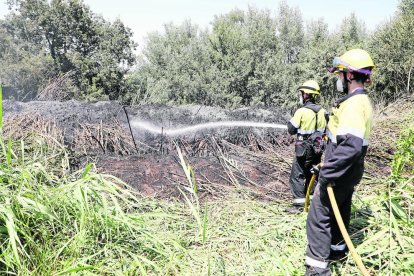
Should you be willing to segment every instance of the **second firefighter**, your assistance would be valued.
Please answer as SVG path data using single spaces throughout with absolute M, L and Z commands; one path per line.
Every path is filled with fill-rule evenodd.
M 321 160 L 322 151 L 315 150 L 310 140 L 315 133 L 324 133 L 327 123 L 326 116 L 327 112 L 316 103 L 317 96 L 320 96 L 320 88 L 317 82 L 313 80 L 308 80 L 299 87 L 299 100 L 303 106 L 296 111 L 293 117 L 288 124 L 288 132 L 292 135 L 297 134 L 295 145 L 295 154 L 292 166 L 290 178 L 290 187 L 293 198 L 293 207 L 286 211 L 293 213 L 300 211 L 304 204 L 306 193 L 312 174 L 310 171 L 313 166 L 319 164 Z

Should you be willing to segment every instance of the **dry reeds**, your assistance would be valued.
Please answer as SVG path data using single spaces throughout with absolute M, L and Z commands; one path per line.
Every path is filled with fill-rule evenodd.
M 68 147 L 75 151 L 86 155 L 99 153 L 104 154 L 128 155 L 134 153 L 135 151 L 131 136 L 127 130 L 116 120 L 110 122 L 97 124 L 81 123 L 73 131 L 73 137 L 65 137 L 65 129 L 54 120 L 47 118 L 35 113 L 27 113 L 11 116 L 5 119 L 3 130 L 3 136 L 12 138 L 14 140 L 26 140 L 30 137 L 35 137 L 39 136 L 43 137 L 48 145 L 52 145 L 56 143 L 63 145 L 66 143 Z M 68 145 L 67 141 L 71 141 Z
M 49 81 L 49 82 L 40 92 L 37 96 L 37 100 L 41 100 L 46 101 L 44 100 L 55 101 L 63 101 L 68 100 L 73 98 L 74 94 L 75 87 L 73 83 L 73 78 L 76 72 L 70 71 L 61 75 Z
M 39 135 L 44 138 L 45 142 L 49 145 L 53 145 L 57 143 L 63 145 L 64 141 L 64 131 L 54 120 L 46 119 L 39 115 L 34 113 L 26 113 L 12 116 L 5 119 L 3 129 L 3 136 L 15 140 L 28 140 L 29 137 L 35 137 Z
M 113 120 L 114 121 L 97 124 L 83 123 L 79 123 L 79 128 L 75 129 L 74 136 L 74 150 L 83 152 L 85 155 L 98 152 L 104 154 L 129 155 L 136 152 L 130 133 L 125 129 L 119 121 Z

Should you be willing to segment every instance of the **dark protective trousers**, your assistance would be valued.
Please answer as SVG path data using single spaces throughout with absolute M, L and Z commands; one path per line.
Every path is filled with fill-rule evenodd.
M 293 198 L 293 204 L 298 206 L 302 206 L 304 205 L 307 189 L 311 179 L 312 175 L 310 171 L 313 165 L 318 165 L 321 161 L 321 155 L 317 155 L 309 153 L 304 156 L 295 156 L 293 161 L 292 166 L 290 177 L 290 187 Z M 310 194 L 312 194 L 315 186 L 317 182 L 315 182 L 313 187 Z
M 307 257 L 306 264 L 312 266 L 316 266 L 309 262 L 313 260 L 326 263 L 330 254 L 331 245 L 343 244 L 343 238 L 333 213 L 326 187 L 322 187 L 318 184 L 315 189 L 307 220 L 306 230 L 307 234 L 308 244 L 306 255 Z M 344 185 L 340 186 L 334 186 L 333 189 L 335 196 L 342 218 L 347 229 L 349 228 L 352 198 L 354 190 L 354 185 Z

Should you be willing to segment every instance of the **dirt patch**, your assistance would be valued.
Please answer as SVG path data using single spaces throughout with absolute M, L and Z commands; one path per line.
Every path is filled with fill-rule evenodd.
M 232 190 L 237 189 L 249 189 L 252 196 L 256 198 L 267 199 L 279 199 L 289 197 L 289 187 L 287 182 L 288 176 L 288 171 L 281 172 L 278 167 L 270 163 L 262 162 L 258 159 L 254 160 L 246 160 L 234 155 L 228 155 L 226 158 L 214 156 L 208 156 L 203 158 L 197 157 L 190 157 L 186 160 L 194 170 L 199 193 L 201 198 L 208 197 L 222 197 Z M 176 155 L 146 155 L 144 156 L 132 156 L 124 158 L 99 158 L 96 164 L 98 171 L 111 174 L 121 179 L 141 192 L 146 195 L 156 197 L 180 197 L 180 193 L 177 187 L 188 187 L 189 185 Z

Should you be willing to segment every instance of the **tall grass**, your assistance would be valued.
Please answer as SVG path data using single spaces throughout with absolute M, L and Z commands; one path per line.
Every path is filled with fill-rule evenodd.
M 146 199 L 135 193 L 126 184 L 112 176 L 95 173 L 92 163 L 77 172 L 70 173 L 68 155 L 61 145 L 54 146 L 39 139 L 26 142 L 5 139 L 0 142 L 0 274 L 37 275 L 58 275 L 71 274 L 94 275 L 301 275 L 304 271 L 303 263 L 306 244 L 305 228 L 306 214 L 288 215 L 284 213 L 287 203 L 252 200 L 235 187 L 236 192 L 223 199 L 200 203 L 193 170 L 179 150 L 180 162 L 187 178 L 187 183 L 180 183 L 184 201 Z M 401 136 L 392 165 L 392 174 L 389 178 L 364 180 L 355 196 L 351 226 L 352 238 L 368 269 L 377 275 L 410 275 L 414 274 L 413 197 L 414 130 L 410 129 Z M 358 270 L 349 258 L 345 262 L 333 264 L 333 275 L 358 275 Z
M 189 185 L 184 187 L 186 192 L 178 187 L 179 190 L 183 196 L 191 212 L 197 223 L 202 241 L 205 242 L 206 240 L 206 236 L 208 216 L 208 208 L 207 202 L 205 205 L 204 214 L 200 207 L 197 184 L 195 179 L 195 175 L 194 171 L 191 166 L 192 165 L 187 164 L 181 151 L 178 145 L 176 145 L 177 151 L 179 157 L 180 163 L 184 172 Z M 188 197 L 187 193 L 190 195 Z
M 224 201 L 216 201 L 203 208 L 198 200 L 194 173 L 182 157 L 182 164 L 187 167 L 188 188 L 182 190 L 188 200 L 184 202 L 147 200 L 135 194 L 123 183 L 114 177 L 94 173 L 93 164 L 75 173 L 69 173 L 67 155 L 59 145 L 52 148 L 39 140 L 35 144 L 15 143 L 0 141 L 2 149 L 0 159 L 0 238 L 0 274 L 39 275 L 60 275 L 74 273 L 97 275 L 104 274 L 141 275 L 224 275 L 264 273 L 269 274 L 290 274 L 301 269 L 302 250 L 304 246 L 304 214 L 298 220 L 284 216 L 282 212 L 284 206 L 243 199 L 237 195 Z
M 43 143 L 28 151 L 24 150 L 24 144 L 19 157 L 14 152 L 12 143 L 10 139 L 6 146 L 4 141 L 0 141 L 2 149 L 0 164 L 0 238 L 0 273 L 17 274 L 57 275 L 80 271 L 96 274 L 109 272 L 136 273 L 177 273 L 181 265 L 169 265 L 183 256 L 185 251 L 176 241 L 164 238 L 160 232 L 153 232 L 145 228 L 144 217 L 140 214 L 147 205 L 123 183 L 112 176 L 96 174 L 90 171 L 91 165 L 84 170 L 67 175 L 68 168 L 58 169 L 59 164 L 64 167 L 68 164 L 64 152 L 56 153 L 56 149 L 47 149 Z
M 414 275 L 414 224 L 413 220 L 414 208 L 414 127 L 403 132 L 397 144 L 397 150 L 391 164 L 392 173 L 389 177 L 382 179 L 375 179 L 368 188 L 369 191 L 360 191 L 358 198 L 355 202 L 353 218 L 354 230 L 354 238 L 358 243 L 358 251 L 363 257 L 365 264 L 377 275 Z M 339 264 L 339 270 L 343 275 L 355 271 L 351 262 Z
M 3 98 L 2 85 L 0 82 L 0 130 L 2 130 L 3 126 Z

